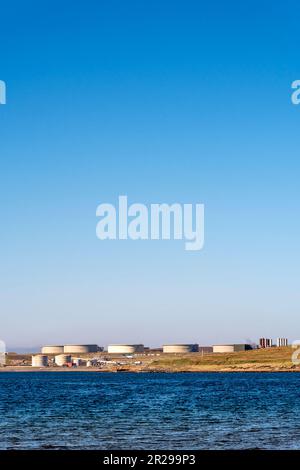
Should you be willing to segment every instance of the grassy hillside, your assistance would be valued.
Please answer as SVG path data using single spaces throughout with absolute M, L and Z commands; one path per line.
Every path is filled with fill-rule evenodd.
M 275 348 L 255 350 L 246 351 L 234 353 L 222 353 L 208 354 L 203 356 L 200 354 L 176 355 L 164 355 L 152 361 L 149 367 L 154 370 L 161 369 L 181 371 L 203 371 L 256 370 L 300 370 L 300 366 L 295 366 L 292 362 L 291 357 L 294 349 L 288 347 L 283 348 Z

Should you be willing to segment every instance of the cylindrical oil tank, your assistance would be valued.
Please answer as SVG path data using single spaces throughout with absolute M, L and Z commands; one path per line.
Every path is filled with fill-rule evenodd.
M 52 354 L 56 355 L 64 353 L 64 346 L 62 345 L 47 345 L 42 347 L 41 352 L 43 354 Z
M 144 351 L 144 345 L 142 344 L 112 344 L 108 346 L 108 353 L 113 354 L 130 354 L 143 353 Z
M 179 353 L 183 354 L 188 353 L 198 352 L 199 348 L 198 344 L 166 344 L 168 345 L 163 345 L 163 353 L 171 353 L 176 354 L 174 353 Z
M 78 354 L 91 353 L 95 353 L 102 350 L 98 345 L 94 344 L 82 345 L 77 344 L 73 344 L 71 345 L 65 345 L 64 348 L 64 353 L 67 354 Z
M 32 367 L 47 367 L 48 365 L 48 356 L 46 355 L 34 355 L 36 356 L 32 356 Z
M 252 349 L 251 345 L 247 344 L 226 344 L 224 345 L 213 345 L 213 352 L 216 353 L 228 353 L 246 351 Z
M 71 355 L 64 354 L 60 354 L 60 355 L 55 356 L 55 364 L 59 366 L 63 366 L 67 364 L 70 364 L 72 361 Z
M 213 345 L 213 352 L 216 353 L 231 353 L 235 351 L 234 346 L 235 345 Z

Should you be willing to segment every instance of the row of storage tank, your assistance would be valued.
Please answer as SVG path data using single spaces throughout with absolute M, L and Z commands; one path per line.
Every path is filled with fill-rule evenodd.
M 103 350 L 104 349 L 95 344 L 81 345 L 77 344 L 73 344 L 71 345 L 51 345 L 43 346 L 41 350 L 42 355 L 43 354 L 77 354 L 94 353 L 99 352 Z
M 94 344 L 89 345 L 58 345 L 50 346 L 48 345 L 41 348 L 42 355 L 77 354 L 81 354 L 94 353 L 103 351 L 103 348 Z M 107 352 L 110 354 L 130 354 L 143 353 L 145 352 L 145 348 L 143 344 L 113 344 L 108 346 Z M 199 348 L 198 344 L 169 344 L 163 346 L 163 353 L 181 353 L 198 352 Z
M 41 352 L 43 354 L 55 355 L 64 354 L 83 354 L 100 352 L 104 349 L 95 344 L 91 344 L 87 345 L 43 346 Z M 107 352 L 110 354 L 136 354 L 145 352 L 145 348 L 143 344 L 113 344 L 108 346 Z M 199 352 L 199 344 L 167 344 L 162 347 L 163 353 L 188 353 Z M 247 344 L 225 344 L 221 345 L 215 345 L 210 348 L 200 348 L 203 349 L 211 350 L 211 352 L 236 352 L 251 349 L 251 346 Z
M 58 366 L 62 367 L 63 366 L 70 366 L 74 365 L 77 366 L 81 366 L 83 362 L 81 358 L 72 358 L 72 356 L 67 354 L 60 354 L 54 357 L 54 363 Z M 49 359 L 48 355 L 42 354 L 37 354 L 39 355 L 32 356 L 32 367 L 47 367 L 49 364 Z M 87 367 L 91 366 L 93 363 L 93 361 L 89 360 L 85 362 L 85 363 Z

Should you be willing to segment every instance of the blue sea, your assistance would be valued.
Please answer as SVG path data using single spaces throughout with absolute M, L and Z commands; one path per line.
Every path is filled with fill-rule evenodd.
M 300 374 L 294 373 L 144 373 L 138 374 L 130 373 L 64 372 L 54 373 L 32 372 L 26 373 L 0 373 L 0 449 L 97 449 L 112 450 L 135 449 L 160 450 L 231 449 L 300 449 Z

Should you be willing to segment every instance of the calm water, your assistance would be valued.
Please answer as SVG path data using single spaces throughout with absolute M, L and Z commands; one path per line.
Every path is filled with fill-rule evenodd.
M 210 373 L 159 374 L 73 373 L 69 372 L 51 373 L 0 373 L 0 449 L 14 448 L 125 449 L 243 449 L 247 448 L 280 449 L 300 449 L 300 374 L 287 373 L 271 374 L 241 373 L 232 374 Z

